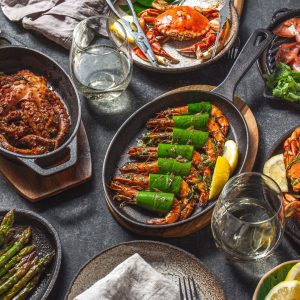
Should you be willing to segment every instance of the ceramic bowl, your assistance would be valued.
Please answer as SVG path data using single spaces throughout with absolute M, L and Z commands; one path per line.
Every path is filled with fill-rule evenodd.
M 281 264 L 272 269 L 263 276 L 259 282 L 255 290 L 252 300 L 264 300 L 267 295 L 272 288 L 279 283 L 285 279 L 289 271 L 296 263 L 300 262 L 300 260 L 291 260 L 293 261 L 288 261 Z

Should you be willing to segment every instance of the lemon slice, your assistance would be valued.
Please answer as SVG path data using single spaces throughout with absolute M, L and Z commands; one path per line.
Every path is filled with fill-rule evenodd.
M 123 24 L 121 19 L 118 19 L 118 21 L 113 23 L 110 27 L 110 30 L 116 34 L 120 39 L 124 40 L 125 38 L 124 32 L 121 27 L 119 23 L 118 22 L 119 22 Z M 130 43 L 134 44 L 135 42 L 134 38 L 130 34 L 127 30 L 125 26 L 124 25 L 127 34 L 127 38 L 129 42 Z M 133 17 L 131 16 L 124 16 L 123 18 L 129 22 L 133 22 Z
M 229 163 L 230 167 L 230 173 L 232 174 L 236 168 L 238 161 L 238 148 L 236 143 L 232 140 L 227 140 L 224 147 L 223 157 L 227 159 Z
M 278 284 L 272 288 L 266 297 L 265 300 L 295 300 L 300 299 L 300 281 L 296 280 L 291 280 L 293 281 L 283 281 Z
M 209 199 L 211 199 L 218 195 L 221 191 L 228 180 L 230 176 L 230 165 L 227 159 L 221 156 L 218 156 L 214 170 L 211 185 L 209 197 Z
M 293 280 L 297 280 L 300 281 L 300 262 L 298 263 L 296 263 L 290 270 L 287 275 L 285 279 L 287 281 Z
M 286 176 L 286 172 L 284 163 L 284 159 L 283 154 L 279 154 L 270 158 L 265 164 L 263 169 L 263 173 L 268 176 L 272 178 L 279 186 L 283 193 L 284 192 L 288 192 L 288 184 Z

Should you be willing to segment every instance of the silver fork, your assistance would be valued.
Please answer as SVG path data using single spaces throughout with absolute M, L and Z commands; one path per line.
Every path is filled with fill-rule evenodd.
M 233 45 L 229 51 L 227 52 L 226 57 L 229 60 L 235 60 L 237 57 L 239 53 L 240 49 L 240 39 L 241 38 L 237 37 Z
M 180 296 L 180 300 L 201 300 L 201 298 L 197 290 L 197 288 L 194 279 L 189 277 L 185 277 L 181 278 L 183 279 L 179 278 L 179 286 Z

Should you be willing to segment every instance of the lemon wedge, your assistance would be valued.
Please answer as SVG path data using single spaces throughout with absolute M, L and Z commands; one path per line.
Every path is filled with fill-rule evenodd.
M 288 192 L 288 184 L 286 176 L 286 172 L 284 163 L 284 159 L 283 154 L 279 154 L 270 158 L 265 164 L 263 169 L 263 173 L 268 176 L 272 178 L 279 186 L 283 193 L 284 192 Z
M 227 159 L 221 156 L 218 156 L 214 170 L 214 171 L 211 184 L 209 199 L 211 199 L 218 195 L 221 191 L 228 180 L 230 176 L 230 165 Z
M 300 281 L 300 262 L 298 263 L 296 263 L 290 270 L 287 275 L 285 279 L 287 281 L 293 280 L 297 280 Z
M 125 38 L 124 32 L 121 27 L 119 23 L 118 22 L 119 22 L 123 24 L 121 19 L 118 19 L 118 21 L 113 23 L 110 27 L 110 30 L 114 33 L 121 39 L 124 40 Z M 129 43 L 134 44 L 135 42 L 134 38 L 130 34 L 126 29 L 126 28 L 124 25 L 127 34 L 127 38 Z M 129 22 L 133 22 L 133 17 L 131 16 L 124 16 L 123 18 Z
M 236 142 L 232 140 L 227 140 L 224 147 L 224 151 L 222 156 L 228 160 L 230 167 L 230 173 L 232 174 L 236 168 L 238 161 L 238 148 Z
M 296 280 L 291 280 L 293 281 L 283 281 L 278 284 L 272 288 L 266 297 L 265 300 L 293 300 L 300 299 L 300 281 Z

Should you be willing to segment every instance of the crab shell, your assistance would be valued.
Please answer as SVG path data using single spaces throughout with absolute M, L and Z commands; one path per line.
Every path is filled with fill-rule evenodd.
M 191 7 L 187 6 L 179 6 L 170 9 L 161 14 L 156 18 L 155 22 L 155 26 L 158 31 L 165 36 L 171 37 L 171 38 L 179 40 L 190 40 L 205 35 L 208 31 L 210 27 L 210 23 L 208 19 L 199 12 Z

